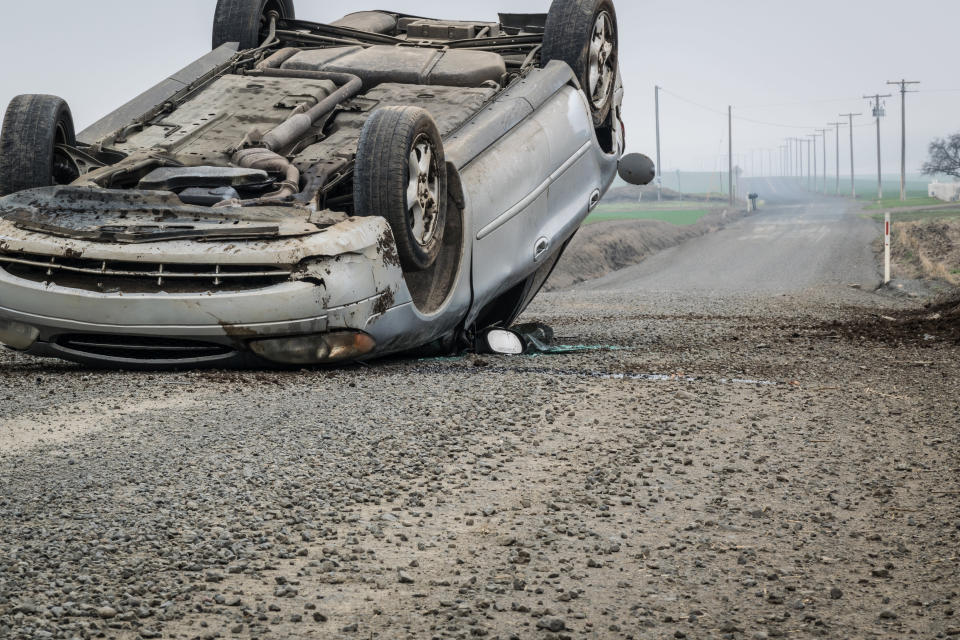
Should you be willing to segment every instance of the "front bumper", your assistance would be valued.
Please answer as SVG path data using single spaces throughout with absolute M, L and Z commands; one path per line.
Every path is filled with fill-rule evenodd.
M 391 334 L 411 323 L 411 300 L 400 267 L 383 254 L 393 240 L 385 221 L 370 217 L 353 225 L 367 228 L 353 235 L 364 240 L 350 244 L 338 242 L 342 254 L 304 258 L 289 281 L 254 289 L 230 291 L 228 284 L 219 290 L 184 293 L 165 292 L 139 293 L 96 291 L 18 277 L 0 265 L 0 320 L 11 321 L 37 330 L 28 334 L 36 339 L 31 345 L 14 345 L 33 355 L 56 357 L 94 365 L 156 368 L 206 366 L 248 366 L 268 362 L 251 353 L 250 343 L 266 339 L 324 334 L 347 330 L 369 333 L 377 343 L 391 344 Z M 305 252 L 303 245 L 287 239 L 280 245 L 289 251 Z M 306 242 L 334 244 L 337 236 L 312 237 Z M 247 259 L 263 258 L 272 247 L 265 246 Z
M 46 285 L 18 278 L 0 269 L 0 318 L 38 329 L 37 340 L 24 351 L 33 355 L 57 357 L 86 363 L 117 366 L 130 365 L 244 365 L 259 361 L 247 349 L 252 340 L 276 337 L 317 334 L 346 329 L 368 331 L 396 300 L 390 289 L 378 291 L 369 260 L 359 255 L 324 261 L 329 275 L 321 282 L 290 282 L 259 290 L 202 294 L 106 294 Z M 105 356 L 102 349 L 90 350 L 79 347 L 78 336 L 114 337 L 131 347 L 126 355 L 117 349 Z M 162 352 L 148 349 L 157 337 L 170 344 L 219 346 L 223 348 L 198 349 L 196 357 L 187 356 L 188 350 L 180 349 L 176 358 L 165 359 Z M 348 283 L 347 290 L 329 287 L 326 283 Z

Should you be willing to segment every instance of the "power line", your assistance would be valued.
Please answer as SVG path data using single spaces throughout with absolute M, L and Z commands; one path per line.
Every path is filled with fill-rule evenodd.
M 718 115 L 723 116 L 728 116 L 729 114 L 725 112 L 705 105 L 680 95 L 664 88 L 660 86 L 660 91 L 689 104 Z M 768 122 L 740 116 L 733 116 L 734 119 L 760 125 L 791 129 L 804 130 L 808 130 L 812 127 L 798 125 Z
M 808 130 L 812 127 L 767 122 L 744 117 L 742 116 L 733 116 L 738 120 L 760 125 L 781 128 L 804 130 Z
M 814 104 L 824 104 L 842 102 L 850 102 L 856 98 L 850 97 L 844 97 L 842 98 L 834 98 L 815 100 L 801 101 L 780 103 L 776 103 L 761 105 L 756 105 L 738 106 L 739 109 L 745 109 L 749 110 L 754 109 L 760 109 L 775 108 L 797 106 L 804 106 Z
M 709 107 L 679 95 L 660 86 L 660 91 L 689 104 L 722 116 L 728 116 L 726 112 Z

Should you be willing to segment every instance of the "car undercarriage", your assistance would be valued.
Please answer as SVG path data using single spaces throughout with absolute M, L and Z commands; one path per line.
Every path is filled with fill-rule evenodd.
M 448 350 L 470 345 L 481 329 L 509 326 L 538 291 L 581 221 L 613 180 L 624 144 L 619 105 L 622 95 L 615 55 L 615 20 L 610 0 L 595 0 L 596 15 L 578 27 L 589 40 L 589 56 L 564 61 L 555 51 L 563 18 L 578 2 L 556 0 L 550 14 L 500 14 L 498 22 L 443 21 L 378 11 L 357 12 L 329 25 L 295 19 L 290 0 L 219 0 L 212 52 L 77 134 L 65 102 L 51 96 L 23 96 L 9 107 L 2 144 L 49 148 L 49 154 L 24 158 L 29 170 L 16 172 L 0 158 L 0 342 L 39 354 L 123 366 L 331 363 L 439 345 Z M 48 123 L 48 140 L 24 140 L 33 121 Z M 531 254 L 517 258 L 514 246 L 519 231 Z M 548 204 L 549 189 L 557 190 L 557 206 Z M 563 184 L 576 203 L 560 197 Z

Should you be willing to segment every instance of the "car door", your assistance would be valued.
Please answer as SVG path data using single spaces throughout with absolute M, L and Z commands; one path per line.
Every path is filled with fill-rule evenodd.
M 591 192 L 599 186 L 599 172 L 591 153 L 595 145 L 589 110 L 576 88 L 564 86 L 530 116 L 468 166 L 464 172 L 464 184 L 474 230 L 473 280 L 476 312 L 504 291 L 523 281 L 573 233 L 586 213 Z
M 547 210 L 538 223 L 536 266 L 552 255 L 573 235 L 599 200 L 602 186 L 601 170 L 597 159 L 602 152 L 597 142 L 589 108 L 581 92 L 569 86 L 563 88 L 557 96 L 536 113 L 535 117 L 544 129 L 552 133 L 547 137 L 550 148 L 552 173 L 550 179 Z
M 528 274 L 533 263 L 534 242 L 548 207 L 547 181 L 551 171 L 548 134 L 539 121 L 529 116 L 467 167 L 463 175 L 463 184 L 472 221 L 474 247 L 473 262 L 474 309 L 482 308 L 498 293 L 521 280 Z

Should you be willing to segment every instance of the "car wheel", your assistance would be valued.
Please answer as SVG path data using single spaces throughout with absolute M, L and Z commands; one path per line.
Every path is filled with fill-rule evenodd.
M 295 12 L 293 0 L 218 0 L 214 19 L 212 45 L 215 49 L 228 42 L 238 42 L 240 50 L 250 49 L 258 47 L 266 37 L 270 22 L 268 17 L 270 12 L 274 11 L 283 19 L 295 19 Z
M 393 107 L 378 108 L 366 122 L 361 133 L 356 158 L 354 185 L 354 205 L 357 215 L 377 215 L 387 219 L 393 231 L 401 264 L 406 271 L 424 271 L 433 265 L 441 249 L 446 219 L 447 191 L 447 171 L 442 142 L 436 123 L 426 110 L 418 107 Z
M 554 59 L 565 62 L 573 69 L 590 104 L 595 126 L 600 127 L 607 119 L 613 103 L 618 66 L 618 28 L 616 14 L 612 0 L 554 0 L 547 16 L 541 58 L 543 66 Z
M 72 114 L 66 102 L 59 97 L 47 95 L 22 95 L 13 98 L 7 108 L 0 137 L 0 196 L 28 189 L 70 183 L 78 177 L 79 172 L 69 155 L 58 149 L 58 145 L 74 146 L 76 142 Z

